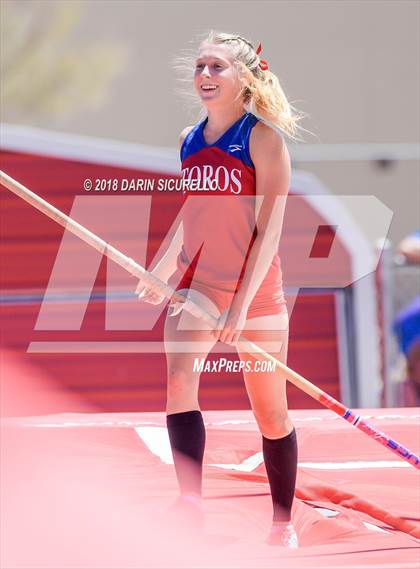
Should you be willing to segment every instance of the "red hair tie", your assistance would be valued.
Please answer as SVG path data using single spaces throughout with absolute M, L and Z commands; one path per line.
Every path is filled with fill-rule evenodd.
M 269 67 L 267 61 L 260 58 L 259 66 L 260 68 L 261 69 L 265 71 L 269 69 Z M 262 50 L 262 46 L 261 43 L 260 43 L 256 50 L 256 54 L 258 55 L 260 54 Z

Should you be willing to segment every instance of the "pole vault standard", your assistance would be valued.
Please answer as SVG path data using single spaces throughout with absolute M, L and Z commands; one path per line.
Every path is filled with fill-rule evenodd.
M 15 180 L 0 170 L 0 180 L 1 184 L 71 232 L 109 258 L 140 280 L 144 281 L 150 288 L 175 302 L 182 302 L 182 308 L 209 324 L 215 329 L 218 321 L 199 306 L 180 294 L 150 273 L 143 267 L 100 238 Z M 285 365 L 273 356 L 252 342 L 241 336 L 239 340 L 241 347 L 246 350 L 256 359 L 265 359 L 273 362 L 287 380 L 329 409 L 334 412 L 416 468 L 420 470 L 420 458 L 399 443 L 366 422 L 363 418 L 317 387 L 302 376 Z

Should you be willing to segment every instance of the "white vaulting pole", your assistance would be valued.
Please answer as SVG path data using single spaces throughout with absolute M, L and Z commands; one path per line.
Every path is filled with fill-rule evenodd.
M 183 308 L 195 316 L 203 320 L 213 328 L 217 325 L 218 319 L 209 314 L 198 305 L 177 292 L 165 283 L 150 273 L 146 269 L 56 208 L 39 196 L 0 170 L 0 183 L 12 192 L 49 217 L 109 258 L 140 280 L 144 281 L 150 288 L 175 302 L 183 303 Z M 418 469 L 420 469 L 420 458 L 387 435 L 370 425 L 361 417 L 330 396 L 293 370 L 252 342 L 241 335 L 239 341 L 241 348 L 257 359 L 264 359 L 272 361 L 285 378 L 307 394 L 334 412 Z

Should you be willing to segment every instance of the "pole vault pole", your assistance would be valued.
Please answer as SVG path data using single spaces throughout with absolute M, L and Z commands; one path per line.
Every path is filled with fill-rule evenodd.
M 109 258 L 115 262 L 135 277 L 145 282 L 150 288 L 175 302 L 182 302 L 182 308 L 209 324 L 215 329 L 218 319 L 209 314 L 196 304 L 177 292 L 130 258 L 50 204 L 45 200 L 0 170 L 0 183 L 12 192 L 49 217 Z M 420 470 L 420 458 L 384 433 L 369 424 L 361 417 L 293 370 L 252 342 L 241 336 L 238 343 L 256 359 L 265 359 L 273 362 L 285 378 L 308 395 L 362 431 L 416 468 Z

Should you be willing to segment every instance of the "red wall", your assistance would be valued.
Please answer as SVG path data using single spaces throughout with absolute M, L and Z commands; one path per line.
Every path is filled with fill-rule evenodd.
M 162 340 L 163 315 L 152 331 L 106 331 L 104 325 L 105 304 L 103 299 L 91 300 L 80 331 L 34 330 L 42 297 L 45 292 L 63 232 L 60 226 L 2 187 L 0 193 L 2 217 L 1 230 L 1 251 L 3 262 L 0 277 L 4 301 L 2 305 L 2 345 L 19 353 L 24 361 L 32 364 L 67 390 L 84 396 L 89 403 L 107 411 L 164 410 L 166 365 L 164 355 L 136 353 L 98 354 L 26 353 L 29 343 L 36 341 L 139 341 Z M 300 293 L 291 318 L 288 365 L 336 398 L 340 398 L 334 293 L 328 291 L 321 294 Z M 85 195 L 82 182 L 86 178 L 138 178 L 143 176 L 160 178 L 169 176 L 140 171 L 12 152 L 1 152 L 1 169 L 63 211 L 69 214 L 75 195 Z M 237 373 L 202 374 L 200 403 L 204 409 L 243 409 L 249 406 L 241 375 Z M 180 204 L 179 194 L 153 194 L 148 261 L 152 258 L 160 242 L 176 215 Z M 300 216 L 288 216 L 286 238 L 282 241 L 281 250 L 287 250 L 289 259 L 294 249 L 298 250 L 308 228 Z M 320 405 L 293 386 L 289 386 L 289 404 L 291 408 L 312 408 Z M 103 259 L 95 284 L 94 293 L 104 293 L 107 263 Z M 287 273 L 287 261 L 284 265 L 286 283 L 296 284 L 299 280 L 299 262 Z M 351 262 L 344 253 L 342 272 L 348 270 Z M 64 311 L 71 309 L 71 304 L 61 304 L 58 309 Z M 308 207 L 307 216 L 314 218 L 320 217 Z

